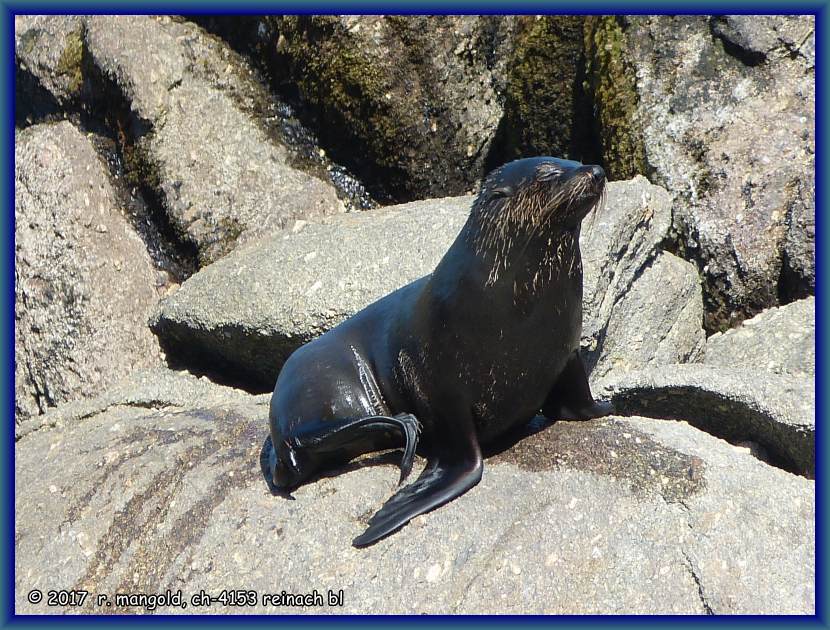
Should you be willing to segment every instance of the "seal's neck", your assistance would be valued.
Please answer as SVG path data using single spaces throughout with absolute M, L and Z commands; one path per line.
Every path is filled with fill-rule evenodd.
M 579 247 L 579 226 L 574 229 L 562 232 L 553 237 L 539 237 L 529 244 L 524 254 L 512 263 L 512 269 L 508 269 L 504 280 L 512 280 L 513 302 L 524 311 L 528 311 L 533 305 L 543 303 L 547 294 L 556 293 L 552 299 L 562 299 L 563 292 L 579 292 L 578 298 L 581 303 L 582 275 L 582 265 Z M 556 288 L 552 291 L 547 290 L 552 286 Z
M 568 270 L 579 264 L 579 225 L 569 230 L 555 229 L 546 221 L 547 215 L 535 219 L 526 215 L 507 212 L 472 213 L 463 229 L 461 237 L 486 274 L 485 288 L 494 286 L 501 282 L 517 283 L 540 288 L 545 278 L 550 279 L 557 268 Z

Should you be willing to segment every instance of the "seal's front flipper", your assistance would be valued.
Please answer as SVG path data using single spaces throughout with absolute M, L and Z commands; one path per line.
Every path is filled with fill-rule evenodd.
M 549 419 L 586 420 L 611 414 L 615 412 L 613 405 L 609 402 L 597 401 L 593 399 L 581 355 L 578 350 L 571 354 L 565 367 L 548 394 L 542 408 L 543 415 Z
M 481 479 L 483 464 L 480 453 L 468 460 L 459 459 L 457 455 L 442 455 L 431 459 L 423 472 L 415 482 L 405 487 L 392 496 L 370 520 L 368 530 L 353 540 L 354 547 L 362 547 L 370 545 L 401 528 L 416 516 L 431 510 L 459 496 L 477 484 Z

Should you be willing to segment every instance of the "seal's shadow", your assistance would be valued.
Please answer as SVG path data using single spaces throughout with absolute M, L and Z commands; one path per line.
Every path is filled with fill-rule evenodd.
M 551 420 L 540 415 L 538 415 L 526 424 L 511 430 L 501 436 L 496 440 L 486 445 L 482 446 L 482 454 L 486 460 L 510 449 L 523 440 L 533 435 L 549 428 L 555 424 L 557 420 Z

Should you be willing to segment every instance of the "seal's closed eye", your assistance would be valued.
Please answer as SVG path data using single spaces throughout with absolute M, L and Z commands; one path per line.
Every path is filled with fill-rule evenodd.
M 536 172 L 536 179 L 539 181 L 551 181 L 557 179 L 563 175 L 568 169 L 562 165 L 551 162 L 546 162 L 538 165 Z
M 490 194 L 491 199 L 503 198 L 507 197 L 512 196 L 513 192 L 513 188 L 508 186 L 505 186 L 494 189 Z

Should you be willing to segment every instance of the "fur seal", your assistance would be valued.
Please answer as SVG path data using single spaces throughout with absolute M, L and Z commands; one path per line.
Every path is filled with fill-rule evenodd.
M 418 479 L 392 496 L 370 520 L 367 530 L 352 542 L 357 547 L 369 545 L 401 528 L 412 518 L 456 498 L 478 483 L 484 470 L 480 447 L 542 413 L 549 418 L 589 419 L 610 413 L 610 404 L 594 402 L 579 351 L 582 322 L 582 267 L 578 241 L 581 221 L 601 201 L 606 179 L 602 167 L 549 157 L 515 160 L 491 172 L 485 179 L 464 227 L 433 273 L 387 295 L 293 353 L 280 371 L 270 405 L 270 441 L 263 450 L 263 463 L 274 487 L 289 491 L 326 467 L 336 466 L 366 452 L 403 446 L 400 483 L 409 475 L 419 439 L 423 441 L 429 463 Z

